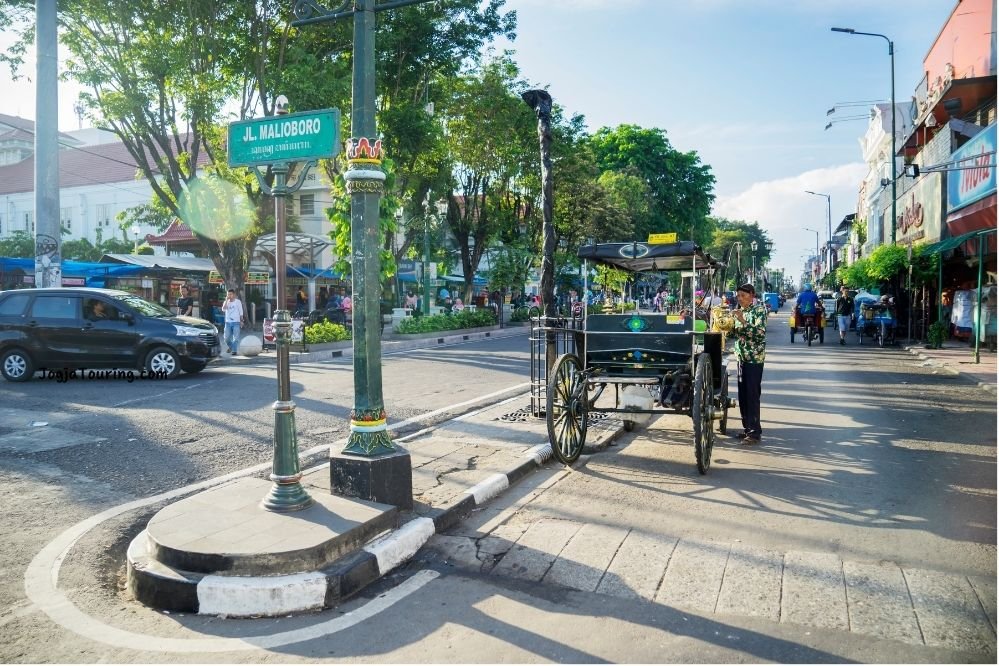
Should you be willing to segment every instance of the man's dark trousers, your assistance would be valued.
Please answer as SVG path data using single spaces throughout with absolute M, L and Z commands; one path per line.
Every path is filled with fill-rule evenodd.
M 738 398 L 744 433 L 754 437 L 760 437 L 762 433 L 760 418 L 761 387 L 764 364 L 740 362 L 738 376 Z

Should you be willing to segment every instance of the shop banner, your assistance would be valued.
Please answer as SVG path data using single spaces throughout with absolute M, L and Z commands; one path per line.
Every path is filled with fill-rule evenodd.
M 943 191 L 942 176 L 938 174 L 926 174 L 908 191 L 899 198 L 896 207 L 896 237 L 899 245 L 914 242 L 931 243 L 940 240 L 943 223 Z M 891 218 L 890 204 L 882 213 L 885 226 L 883 239 L 891 239 L 891 233 L 889 226 Z
M 995 169 L 996 161 L 997 127 L 994 122 L 952 154 L 952 168 L 960 170 L 949 171 L 947 175 L 948 191 L 947 212 L 951 213 L 996 192 L 996 176 Z

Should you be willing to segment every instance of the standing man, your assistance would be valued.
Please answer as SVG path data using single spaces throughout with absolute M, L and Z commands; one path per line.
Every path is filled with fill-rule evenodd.
M 854 300 L 849 295 L 847 285 L 842 285 L 840 295 L 836 300 L 835 306 L 841 346 L 846 344 L 845 338 L 850 326 L 850 322 L 854 311 Z
M 181 286 L 181 298 L 178 299 L 178 315 L 185 316 L 193 316 L 193 308 L 194 300 L 190 295 L 190 291 L 187 285 Z
M 240 339 L 240 328 L 245 319 L 243 306 L 240 300 L 236 297 L 236 293 L 234 289 L 229 289 L 227 293 L 227 299 L 223 302 L 222 308 L 224 315 L 224 338 L 229 354 L 235 354 L 238 350 Z
M 733 333 L 735 340 L 734 350 L 738 361 L 738 400 L 744 430 L 738 437 L 743 444 L 752 445 L 760 442 L 762 434 L 760 418 L 761 389 L 766 347 L 766 331 L 767 313 L 763 306 L 755 302 L 755 287 L 748 283 L 738 287 L 736 294 L 739 308 L 733 312 L 736 323 Z

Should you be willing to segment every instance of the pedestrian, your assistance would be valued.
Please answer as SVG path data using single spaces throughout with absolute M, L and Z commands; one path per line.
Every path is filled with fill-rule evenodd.
M 304 289 L 300 286 L 296 293 L 296 311 L 301 311 L 306 309 L 307 303 L 306 295 Z
M 754 302 L 756 293 L 753 285 L 748 283 L 738 287 L 736 295 L 739 307 L 733 313 L 736 323 L 732 333 L 735 339 L 734 351 L 737 359 L 738 399 L 744 432 L 738 436 L 742 443 L 752 445 L 760 442 L 762 435 L 760 416 L 761 389 L 766 347 L 766 331 L 767 313 L 763 306 Z
M 194 300 L 190 295 L 190 289 L 185 285 L 181 287 L 181 296 L 178 300 L 177 304 L 178 310 L 178 315 L 185 316 L 193 316 L 193 308 Z
M 326 308 L 328 301 L 329 297 L 328 288 L 324 286 L 319 289 L 317 304 L 317 309 L 322 310 Z
M 229 289 L 227 293 L 227 299 L 223 302 L 222 309 L 224 316 L 224 338 L 229 354 L 233 354 L 237 353 L 240 340 L 240 327 L 244 323 L 245 319 L 243 304 L 237 297 L 234 289 Z
M 842 285 L 840 296 L 836 299 L 835 308 L 841 345 L 846 345 L 846 335 L 849 329 L 851 320 L 854 310 L 854 299 L 849 295 L 848 286 Z
M 411 309 L 416 309 L 418 305 L 417 298 L 413 291 L 408 291 L 404 301 L 404 307 Z

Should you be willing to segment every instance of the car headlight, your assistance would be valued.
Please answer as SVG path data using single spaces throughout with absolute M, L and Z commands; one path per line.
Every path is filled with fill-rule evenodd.
M 176 331 L 178 336 L 185 336 L 196 337 L 206 332 L 201 329 L 193 327 L 174 324 Z

